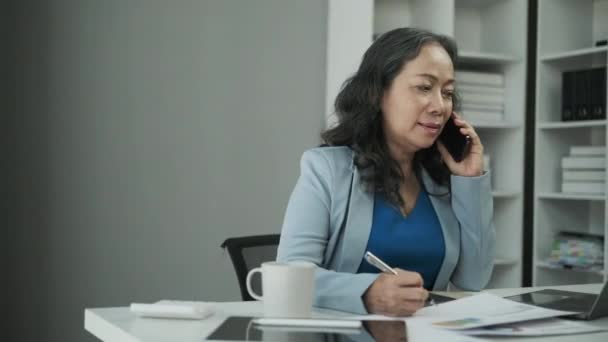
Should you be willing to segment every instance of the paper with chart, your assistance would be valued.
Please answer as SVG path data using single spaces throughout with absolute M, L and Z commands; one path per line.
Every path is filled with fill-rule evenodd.
M 572 312 L 553 310 L 516 302 L 494 295 L 485 293 L 475 295 L 440 304 L 441 305 L 425 307 L 414 314 L 414 319 L 429 322 L 432 326 L 455 330 L 462 330 L 483 327 L 493 325 L 527 321 L 575 314 Z

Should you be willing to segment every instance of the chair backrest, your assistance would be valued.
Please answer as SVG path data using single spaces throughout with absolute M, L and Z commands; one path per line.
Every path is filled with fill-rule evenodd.
M 268 261 L 274 261 L 276 258 L 277 250 L 280 238 L 280 234 L 271 234 L 267 235 L 260 235 L 240 237 L 228 238 L 220 246 L 228 251 L 234 267 L 238 281 L 242 298 L 245 302 L 255 300 L 248 293 L 246 285 L 246 278 L 249 271 L 255 267 L 259 267 L 261 263 Z M 251 284 L 254 291 L 261 294 L 261 282 L 258 277 L 254 277 Z

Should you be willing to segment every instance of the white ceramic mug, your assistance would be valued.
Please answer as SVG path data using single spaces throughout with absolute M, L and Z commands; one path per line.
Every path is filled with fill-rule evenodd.
M 248 292 L 253 298 L 263 301 L 264 311 L 264 316 L 269 317 L 298 318 L 311 318 L 314 287 L 314 276 L 316 267 L 313 263 L 305 262 L 293 262 L 289 263 L 269 262 L 264 262 L 260 267 L 252 269 L 247 276 L 246 283 Z M 256 273 L 260 273 L 262 278 L 262 287 L 263 295 L 256 294 L 252 289 L 251 284 L 252 276 Z

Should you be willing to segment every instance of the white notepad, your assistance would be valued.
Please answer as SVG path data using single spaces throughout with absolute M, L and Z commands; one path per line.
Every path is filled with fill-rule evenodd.
M 162 318 L 185 319 L 203 319 L 213 314 L 215 310 L 212 304 L 203 302 L 185 301 L 163 300 L 156 303 L 149 304 L 145 303 L 132 303 L 130 307 L 131 312 L 141 317 Z

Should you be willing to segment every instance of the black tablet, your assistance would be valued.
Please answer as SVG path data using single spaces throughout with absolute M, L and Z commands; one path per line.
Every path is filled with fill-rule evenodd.
M 254 321 L 255 317 L 232 316 L 227 318 L 221 325 L 205 339 L 210 340 L 235 341 L 263 341 L 282 342 L 286 341 L 301 342 L 321 342 L 358 341 L 362 342 L 381 341 L 407 341 L 407 334 L 405 322 L 396 320 L 363 321 L 360 328 L 307 327 L 258 325 Z

